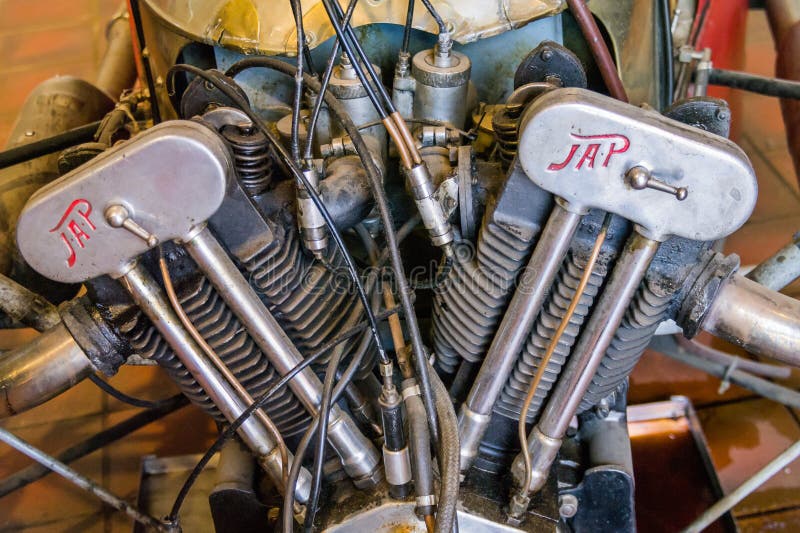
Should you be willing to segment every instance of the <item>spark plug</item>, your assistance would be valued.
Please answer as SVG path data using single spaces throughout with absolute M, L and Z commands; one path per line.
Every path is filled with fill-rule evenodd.
M 404 433 L 404 423 L 402 409 L 402 398 L 393 383 L 392 376 L 393 370 L 391 364 L 381 364 L 380 369 L 384 382 L 379 400 L 384 437 L 383 454 L 385 472 L 391 497 L 398 499 L 404 499 L 409 493 L 412 478 L 410 456 Z

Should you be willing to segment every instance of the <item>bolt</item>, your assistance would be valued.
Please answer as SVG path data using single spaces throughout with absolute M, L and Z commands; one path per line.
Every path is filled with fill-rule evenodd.
M 597 404 L 596 408 L 596 412 L 600 418 L 605 418 L 609 415 L 610 411 L 610 407 L 609 403 L 608 398 L 604 398 Z
M 550 48 L 546 48 L 542 50 L 541 55 L 542 60 L 547 62 L 551 60 L 553 56 L 553 52 Z
M 577 497 L 571 494 L 566 494 L 559 496 L 559 513 L 562 518 L 572 518 L 577 514 L 578 508 L 579 503 Z
M 728 110 L 724 109 L 718 109 L 716 113 L 716 117 L 717 119 L 722 121 L 726 121 L 730 118 L 730 114 Z

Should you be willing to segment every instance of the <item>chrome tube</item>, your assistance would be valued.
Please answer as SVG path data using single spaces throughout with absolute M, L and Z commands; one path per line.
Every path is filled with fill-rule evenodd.
M 286 374 L 302 361 L 303 357 L 268 310 L 222 247 L 207 227 L 203 227 L 184 241 L 185 248 L 243 325 L 255 342 L 282 376 Z M 332 405 L 328 430 L 329 442 L 339 456 L 345 470 L 359 488 L 369 487 L 378 482 L 382 476 L 380 466 L 380 456 L 376 448 L 359 430 L 350 416 L 341 410 L 338 405 Z M 307 368 L 289 382 L 290 388 L 310 413 L 315 414 L 321 401 L 322 383 L 312 370 Z
M 774 476 L 781 472 L 800 456 L 800 440 L 783 452 L 732 492 L 721 499 L 706 511 L 691 524 L 684 529 L 682 533 L 700 533 L 710 526 L 719 518 L 730 510 Z
M 17 414 L 47 401 L 70 388 L 88 376 L 93 370 L 92 364 L 63 324 L 59 323 L 20 348 L 0 356 L 0 418 Z
M 521 274 L 517 288 L 492 342 L 473 386 L 459 416 L 460 462 L 462 474 L 468 470 L 477 454 L 479 445 L 488 426 L 492 409 L 508 379 L 543 303 L 567 252 L 582 215 L 568 210 L 556 203 L 533 253 L 526 267 Z
M 204 355 L 202 351 L 182 325 L 160 288 L 152 277 L 144 268 L 137 264 L 121 277 L 120 280 L 135 302 L 148 317 L 161 334 L 190 373 L 230 423 L 240 416 L 247 407 L 231 385 Z M 269 433 L 255 418 L 249 418 L 237 431 L 244 441 L 258 457 L 259 462 L 271 477 L 276 487 L 283 487 L 282 470 L 282 463 L 278 447 Z M 310 474 L 303 468 L 294 496 L 300 502 L 307 501 L 310 485 Z M 289 462 L 294 460 L 290 455 Z
M 773 358 L 795 366 L 800 366 L 800 301 L 767 288 L 736 273 L 720 289 L 700 327 L 710 333 L 743 348 L 752 353 Z
M 613 271 L 610 279 L 580 336 L 537 424 L 529 436 L 529 448 L 532 459 L 531 485 L 527 489 L 532 492 L 539 490 L 545 483 L 551 466 L 560 448 L 562 439 L 600 364 L 660 244 L 636 232 L 629 240 Z M 512 474 L 519 483 L 525 478 L 523 457 L 519 453 L 512 466 Z
M 746 277 L 772 290 L 779 291 L 787 286 L 800 276 L 800 233 L 796 233 L 791 242 L 790 242 L 767 259 L 763 261 L 747 274 Z

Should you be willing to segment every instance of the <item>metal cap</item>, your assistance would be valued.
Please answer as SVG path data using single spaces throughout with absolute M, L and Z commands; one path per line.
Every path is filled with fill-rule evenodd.
M 437 66 L 435 52 L 432 48 L 417 53 L 412 59 L 412 76 L 420 83 L 434 87 L 457 87 L 465 84 L 470 80 L 471 64 L 470 59 L 462 52 L 450 51 L 450 66 Z

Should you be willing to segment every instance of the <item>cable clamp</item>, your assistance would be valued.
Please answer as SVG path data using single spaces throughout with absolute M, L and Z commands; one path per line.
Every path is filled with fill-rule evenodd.
M 437 499 L 435 495 L 431 494 L 430 495 L 420 496 L 416 497 L 416 507 L 432 507 L 436 505 Z
M 402 390 L 402 396 L 404 401 L 411 397 L 416 396 L 421 396 L 421 391 L 419 385 L 415 383 L 415 385 L 407 387 Z

